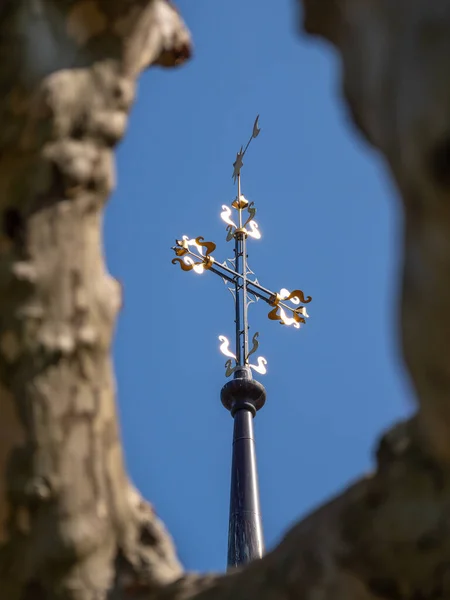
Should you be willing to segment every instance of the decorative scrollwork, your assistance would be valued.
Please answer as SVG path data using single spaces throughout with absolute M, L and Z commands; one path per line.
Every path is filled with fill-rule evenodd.
M 180 257 L 186 255 L 188 252 L 188 248 L 182 245 L 180 245 L 184 242 L 177 240 L 176 239 L 176 243 L 180 246 L 174 246 L 173 249 L 176 255 Z
M 219 348 L 222 354 L 230 358 L 226 361 L 225 365 L 226 371 L 225 376 L 228 377 L 232 375 L 237 368 L 236 356 L 229 348 L 230 344 L 229 339 L 222 335 L 221 335 L 218 338 L 221 343 Z M 234 359 L 235 364 L 233 368 L 232 364 L 232 359 Z
M 305 297 L 304 293 L 300 290 L 295 290 L 291 292 L 284 287 L 279 293 L 275 294 L 270 303 L 274 307 L 268 314 L 268 318 L 275 321 L 279 321 L 281 324 L 288 325 L 292 325 L 296 328 L 300 328 L 300 324 L 305 324 L 306 322 L 305 318 L 309 316 L 304 306 L 299 306 L 301 301 L 304 304 L 311 302 L 312 298 L 311 296 Z M 285 304 L 285 302 L 291 302 L 295 307 L 290 306 Z M 292 316 L 288 316 L 286 310 L 290 311 Z
M 254 206 L 254 201 L 249 203 L 243 195 L 242 195 L 232 203 L 232 208 L 238 211 L 238 213 L 246 209 L 248 213 L 248 218 L 240 228 L 231 217 L 232 215 L 232 211 L 230 207 L 226 205 L 222 205 L 222 209 L 221 218 L 227 225 L 226 229 L 227 233 L 226 241 L 233 239 L 236 232 L 242 232 L 255 239 L 260 239 L 261 237 L 258 225 L 254 219 L 256 213 L 256 209 Z M 240 218 L 238 222 L 242 222 Z
M 226 377 L 230 377 L 236 370 L 238 366 L 235 364 L 234 368 L 232 365 L 232 360 L 230 359 L 226 361 L 225 366 L 226 369 L 225 374 Z
M 250 220 L 249 223 L 249 228 L 245 228 L 245 230 L 248 236 L 252 237 L 255 239 L 259 239 L 261 238 L 261 234 L 259 231 L 259 227 L 255 220 Z
M 223 221 L 233 228 L 236 229 L 238 227 L 235 222 L 231 219 L 232 211 L 230 207 L 226 205 L 222 205 L 222 212 L 220 215 Z M 227 229 L 228 231 L 228 226 Z
M 203 273 L 204 269 L 208 267 L 202 262 L 196 262 L 189 256 L 187 256 L 183 259 L 179 257 L 172 259 L 172 264 L 179 263 L 180 267 L 183 271 L 189 271 L 193 270 L 199 274 Z
M 267 370 L 266 366 L 268 361 L 263 357 L 258 357 L 256 365 L 250 364 L 248 366 L 255 371 L 262 375 L 266 374 Z M 224 376 L 229 377 L 235 372 L 239 365 L 232 366 L 232 360 L 228 359 L 225 364 L 226 371 Z
M 177 256 L 177 258 L 172 259 L 172 264 L 179 264 L 181 269 L 184 271 L 193 271 L 199 274 L 211 267 L 214 261 L 214 257 L 210 256 L 217 246 L 212 242 L 205 242 L 203 237 L 200 236 L 196 238 L 190 239 L 185 234 L 181 240 L 176 240 L 176 245 L 172 248 Z M 195 248 L 198 254 L 195 254 L 190 248 Z M 194 260 L 194 258 L 199 259 L 201 260 Z
M 259 336 L 259 332 L 255 332 L 254 336 L 253 334 L 252 342 L 253 344 L 251 349 L 247 356 L 247 361 L 249 357 L 256 352 L 259 346 L 258 338 Z
M 262 375 L 266 374 L 267 372 L 266 366 L 267 364 L 267 360 L 263 357 L 258 357 L 256 365 L 250 364 L 249 365 L 252 369 Z
M 302 290 L 295 290 L 291 292 L 284 288 L 278 293 L 279 300 L 287 301 L 291 301 L 293 304 L 297 304 L 301 303 L 306 304 L 312 301 L 312 297 L 307 295 L 306 299 Z
M 194 247 L 200 255 L 205 257 L 209 257 L 212 252 L 216 249 L 216 244 L 212 242 L 205 242 L 203 237 L 201 236 L 195 238 L 189 239 L 188 236 L 184 235 L 181 240 L 176 240 L 176 246 L 173 247 L 173 249 L 178 256 L 182 256 L 186 254 L 191 252 L 190 248 Z M 204 253 L 203 248 L 206 248 Z
M 229 348 L 230 343 L 228 339 L 225 336 L 221 335 L 218 338 L 221 343 L 219 349 L 221 353 L 228 357 L 230 357 L 236 360 L 236 356 Z
M 221 219 L 225 222 L 227 241 L 234 240 L 234 258 L 226 260 L 222 263 L 216 262 L 212 255 L 216 248 L 215 243 L 206 241 L 201 236 L 191 239 L 184 235 L 173 248 L 176 256 L 172 261 L 173 265 L 179 263 L 181 270 L 201 273 L 209 269 L 223 280 L 227 288 L 233 296 L 236 313 L 235 321 L 236 327 L 236 335 L 234 353 L 230 348 L 230 341 L 224 336 L 219 336 L 220 350 L 228 359 L 225 365 L 227 378 L 239 368 L 248 368 L 265 375 L 267 362 L 265 358 L 260 356 L 256 357 L 256 353 L 259 347 L 258 332 L 253 335 L 252 344 L 249 344 L 246 312 L 250 304 L 261 300 L 269 306 L 268 318 L 281 324 L 293 326 L 297 328 L 306 323 L 308 316 L 305 305 L 312 301 L 311 296 L 305 296 L 302 290 L 297 289 L 292 292 L 284 288 L 277 292 L 262 286 L 247 263 L 246 237 L 261 238 L 258 224 L 255 220 L 257 211 L 254 202 L 249 202 L 241 192 L 240 174 L 245 154 L 253 138 L 257 137 L 260 131 L 257 117 L 254 124 L 252 134 L 246 146 L 240 148 L 234 163 L 233 179 L 238 180 L 237 193 L 230 205 L 222 205 Z M 254 365 L 248 362 L 253 357 Z
M 256 209 L 254 206 L 254 202 L 250 202 L 247 207 L 247 211 L 249 214 L 249 216 L 245 222 L 243 226 L 243 228 L 247 228 L 246 227 L 254 218 L 256 214 Z
M 234 373 L 238 367 L 236 356 L 229 348 L 230 344 L 229 340 L 225 336 L 221 335 L 218 338 L 221 343 L 219 350 L 226 356 L 230 357 L 225 364 L 226 372 L 225 374 L 227 378 Z M 251 350 L 248 354 L 245 363 L 249 367 L 260 374 L 264 374 L 268 371 L 266 370 L 267 360 L 263 357 L 257 357 L 257 364 L 250 364 L 248 360 L 250 356 L 255 353 L 259 346 L 258 339 L 259 334 L 257 331 L 253 337 L 253 345 Z M 233 365 L 233 359 L 235 364 Z
M 312 301 L 312 297 L 310 296 L 305 297 L 304 293 L 300 290 L 294 290 L 293 292 L 289 292 L 286 288 L 282 288 L 279 293 L 274 294 L 269 303 L 273 306 L 277 306 L 281 302 L 285 302 L 290 301 L 293 305 L 298 305 L 301 303 L 306 304 Z
M 233 298 L 234 302 L 236 302 L 236 291 L 234 287 L 228 286 L 227 287 L 228 291 L 230 292 Z
M 196 244 L 201 247 L 205 248 L 206 250 L 204 254 L 205 257 L 209 257 L 212 252 L 216 249 L 216 244 L 212 242 L 205 242 L 203 237 L 196 237 L 195 240 Z M 201 250 L 201 254 L 203 255 L 203 253 Z
M 279 306 L 275 306 L 268 314 L 268 318 L 271 320 L 278 321 L 284 325 L 292 325 L 296 328 L 299 328 L 301 323 L 305 325 L 306 321 L 305 318 L 299 314 L 305 314 L 300 311 L 306 310 L 302 307 L 294 309 L 290 309 L 293 317 L 289 317 L 286 313 L 283 307 Z

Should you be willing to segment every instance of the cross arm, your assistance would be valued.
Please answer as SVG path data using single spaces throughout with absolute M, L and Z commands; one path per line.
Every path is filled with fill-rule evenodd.
M 200 274 L 207 270 L 213 272 L 224 280 L 236 285 L 239 281 L 242 275 L 232 269 L 225 264 L 217 262 L 211 254 L 217 246 L 212 242 L 205 242 L 203 237 L 189 239 L 186 235 L 180 240 L 176 240 L 176 245 L 172 247 L 177 256 L 172 260 L 172 264 L 179 264 L 181 269 L 185 271 L 193 271 Z M 292 325 L 298 328 L 301 323 L 306 323 L 305 319 L 308 315 L 304 306 L 313 299 L 309 296 L 305 297 L 304 293 L 298 289 L 291 292 L 284 288 L 278 293 L 261 286 L 257 280 L 247 279 L 247 293 L 262 300 L 272 307 L 268 315 L 269 319 L 288 325 Z M 291 317 L 285 312 L 290 311 Z

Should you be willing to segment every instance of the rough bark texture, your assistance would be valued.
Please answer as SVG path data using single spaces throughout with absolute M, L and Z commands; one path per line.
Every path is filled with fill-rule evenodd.
M 305 24 L 308 31 L 325 37 L 334 43 L 342 59 L 344 95 L 356 124 L 366 137 L 385 157 L 400 191 L 404 210 L 404 246 L 401 320 L 404 357 L 416 390 L 422 430 L 432 451 L 439 459 L 450 463 L 450 273 L 450 205 L 448 201 L 450 186 L 450 79 L 448 73 L 448 59 L 450 51 L 450 2 L 446 0 L 332 0 L 305 0 Z
M 401 317 L 404 356 L 416 389 L 419 410 L 415 418 L 392 428 L 379 442 L 376 470 L 295 526 L 275 550 L 243 570 L 222 577 L 183 574 L 166 531 L 126 478 L 118 434 L 109 350 L 115 317 L 120 305 L 120 289 L 105 271 L 100 234 L 102 208 L 113 184 L 112 148 L 124 131 L 138 73 L 151 64 L 175 65 L 189 56 L 189 37 L 176 11 L 164 0 L 4 0 L 0 5 L 0 427 L 0 600 L 123 600 L 250 600 L 427 600 L 450 599 L 450 285 L 450 208 L 447 199 L 450 182 L 450 79 L 447 72 L 450 46 L 450 0 L 303 0 L 305 30 L 330 40 L 342 57 L 344 94 L 355 122 L 366 138 L 384 154 L 404 200 L 405 234 Z
M 0 599 L 71 598 L 83 600 L 104 597 L 104 592 L 133 588 L 138 580 L 164 584 L 182 572 L 170 540 L 150 508 L 140 498 L 127 479 L 119 441 L 110 358 L 110 347 L 116 315 L 121 303 L 120 287 L 105 271 L 101 238 L 102 210 L 114 183 L 113 148 L 124 132 L 138 74 L 150 64 L 174 65 L 189 55 L 189 36 L 176 10 L 165 0 L 13 0 L 0 4 L 0 347 Z

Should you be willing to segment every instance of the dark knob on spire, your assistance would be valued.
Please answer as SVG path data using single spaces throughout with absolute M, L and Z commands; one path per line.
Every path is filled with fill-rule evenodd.
M 221 401 L 225 408 L 230 411 L 231 415 L 234 416 L 238 410 L 247 409 L 255 416 L 257 411 L 264 406 L 266 398 L 266 392 L 264 386 L 259 382 L 252 379 L 251 371 L 249 367 L 241 367 L 235 371 L 234 379 L 227 382 L 223 387 L 221 391 Z

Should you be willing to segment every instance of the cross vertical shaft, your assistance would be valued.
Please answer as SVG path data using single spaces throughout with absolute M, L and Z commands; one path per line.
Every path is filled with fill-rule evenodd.
M 247 310 L 248 306 L 247 295 L 247 261 L 246 234 L 245 230 L 242 226 L 242 209 L 238 209 L 239 227 L 234 234 L 235 242 L 234 255 L 235 253 L 235 268 L 240 277 L 236 280 L 235 287 L 235 304 L 236 316 L 235 320 L 236 326 L 236 349 L 237 365 L 243 366 L 247 363 L 248 355 L 248 323 Z M 237 178 L 238 184 L 238 191 L 237 202 L 239 203 L 240 195 L 240 173 Z
M 237 175 L 237 198 L 234 203 L 238 211 L 238 227 L 234 233 L 235 245 L 234 252 L 235 258 L 234 263 L 236 271 L 239 275 L 235 282 L 236 363 L 238 367 L 234 373 L 234 379 L 223 387 L 221 394 L 221 398 L 224 405 L 230 412 L 234 420 L 232 452 L 227 567 L 230 569 L 262 557 L 264 548 L 262 521 L 260 504 L 253 422 L 256 412 L 265 403 L 265 391 L 262 385 L 252 380 L 251 370 L 248 366 L 248 346 L 247 247 L 247 233 L 243 225 L 242 210 L 247 204 L 241 196 L 241 180 L 239 171 Z

